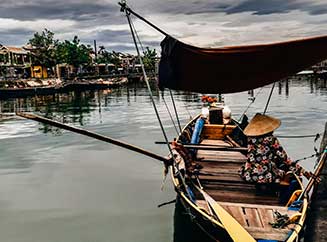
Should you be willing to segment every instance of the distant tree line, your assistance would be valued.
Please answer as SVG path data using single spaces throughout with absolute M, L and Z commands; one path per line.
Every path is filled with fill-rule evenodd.
M 99 50 L 95 53 L 91 45 L 86 45 L 80 42 L 80 40 L 77 35 L 71 40 L 60 41 L 54 37 L 54 33 L 47 29 L 44 29 L 41 33 L 37 32 L 34 35 L 28 42 L 26 48 L 33 54 L 33 65 L 41 65 L 51 69 L 58 64 L 64 63 L 73 66 L 77 68 L 90 66 L 94 64 L 113 64 L 117 67 L 122 66 L 122 60 L 119 52 L 111 51 L 106 50 L 104 46 L 99 46 Z M 157 54 L 155 50 L 152 50 L 146 47 L 143 58 L 144 65 L 147 70 L 154 70 L 157 58 Z M 96 54 L 97 58 L 93 58 Z

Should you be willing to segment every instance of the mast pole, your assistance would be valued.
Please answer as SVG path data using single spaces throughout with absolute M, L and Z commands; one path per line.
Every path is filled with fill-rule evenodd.
M 149 25 L 156 30 L 162 34 L 166 36 L 170 36 L 170 35 L 155 25 L 138 14 L 128 7 L 125 0 L 123 0 L 120 2 L 117 3 L 121 6 L 121 12 L 125 12 L 129 14 L 130 13 L 132 14 Z

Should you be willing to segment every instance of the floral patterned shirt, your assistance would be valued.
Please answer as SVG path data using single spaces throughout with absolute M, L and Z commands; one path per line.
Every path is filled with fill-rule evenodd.
M 292 162 L 289 158 L 277 139 L 272 134 L 268 134 L 268 135 L 256 137 L 248 137 L 248 147 L 247 162 L 241 167 L 240 171 L 240 175 L 244 180 L 248 182 L 261 183 L 279 183 L 282 177 L 289 171 L 293 171 L 300 176 L 304 169 L 300 165 L 292 163 Z

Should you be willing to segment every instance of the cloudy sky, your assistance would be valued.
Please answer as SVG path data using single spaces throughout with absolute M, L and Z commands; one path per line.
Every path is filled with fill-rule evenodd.
M 231 45 L 249 44 L 282 41 L 310 36 L 327 35 L 327 1 L 315 0 L 173 0 L 129 0 L 128 3 L 131 8 L 167 32 L 185 42 L 199 46 L 212 47 Z M 84 43 L 91 44 L 95 38 L 99 45 L 103 45 L 110 50 L 134 52 L 132 41 L 126 19 L 120 11 L 116 0 L 95 0 L 89 1 L 81 0 L 0 0 L 0 44 L 15 46 L 22 46 L 32 37 L 34 32 L 41 31 L 46 28 L 54 32 L 57 40 L 70 39 L 77 34 Z M 163 36 L 140 21 L 134 18 L 134 22 L 143 45 L 158 48 Z

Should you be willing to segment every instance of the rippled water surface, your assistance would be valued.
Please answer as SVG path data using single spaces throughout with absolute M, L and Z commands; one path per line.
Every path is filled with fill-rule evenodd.
M 163 168 L 160 162 L 109 144 L 27 120 L 10 116 L 16 111 L 32 111 L 71 124 L 140 146 L 163 155 L 167 155 L 167 148 L 162 145 L 155 145 L 154 142 L 163 140 L 161 132 L 145 87 L 130 86 L 119 89 L 92 92 L 72 93 L 22 99 L 0 100 L 1 112 L 10 115 L 0 118 L 0 227 L 1 241 L 16 242 L 91 242 L 101 242 L 110 241 L 117 242 L 172 241 L 174 230 L 173 220 L 174 204 L 158 208 L 158 204 L 174 199 L 175 195 L 169 180 L 161 192 Z M 282 126 L 276 131 L 276 135 L 308 135 L 322 132 L 327 118 L 327 96 L 326 81 L 305 79 L 300 80 L 291 80 L 287 83 L 277 84 L 267 112 L 282 120 Z M 186 123 L 190 117 L 198 113 L 201 107 L 199 95 L 174 92 L 175 98 L 182 125 Z M 313 154 L 313 138 L 297 139 L 280 138 L 282 143 L 292 158 L 296 159 Z M 170 139 L 177 135 L 165 108 L 164 101 L 171 107 L 171 100 L 168 92 L 161 93 L 154 90 L 157 105 Z M 238 118 L 249 104 L 248 92 L 225 95 L 225 102 L 231 107 L 234 118 Z M 250 118 L 257 112 L 262 112 L 272 87 L 269 86 L 255 90 L 256 100 L 250 107 L 247 113 Z M 312 167 L 313 159 L 302 162 L 305 167 Z

